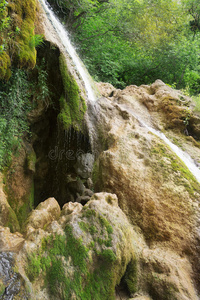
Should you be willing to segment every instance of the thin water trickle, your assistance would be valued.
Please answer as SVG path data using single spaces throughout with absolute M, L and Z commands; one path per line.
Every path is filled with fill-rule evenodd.
M 125 109 L 127 109 L 128 112 L 132 114 L 133 117 L 137 119 L 140 125 L 146 128 L 152 133 L 154 134 L 163 140 L 171 149 L 184 163 L 190 171 L 195 177 L 200 184 L 200 170 L 197 166 L 194 161 L 190 156 L 190 155 L 182 150 L 177 146 L 170 141 L 163 133 L 149 126 L 135 114 L 133 110 L 123 105 L 118 105 L 121 107 Z
M 89 100 L 93 102 L 94 101 L 96 100 L 93 90 L 90 83 L 89 76 L 82 62 L 78 56 L 75 49 L 71 43 L 68 33 L 54 13 L 50 7 L 49 4 L 47 4 L 46 0 L 39 0 L 43 7 L 47 15 L 58 35 L 66 51 L 67 51 L 75 65 L 77 70 L 83 81 L 85 85 L 85 89 Z

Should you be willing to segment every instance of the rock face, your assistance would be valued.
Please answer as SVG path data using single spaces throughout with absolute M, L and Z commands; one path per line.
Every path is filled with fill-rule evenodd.
M 185 134 L 185 125 L 186 111 L 190 111 L 190 116 L 192 116 L 190 100 L 167 86 L 162 81 L 157 81 L 151 86 L 131 86 L 122 91 L 113 90 L 112 97 L 102 98 L 96 104 L 96 108 L 90 107 L 92 116 L 95 110 L 96 116 L 91 119 L 91 130 L 95 133 L 93 143 L 99 150 L 100 155 L 96 161 L 93 173 L 96 191 L 114 192 L 118 196 L 120 208 L 125 212 L 132 224 L 139 226 L 143 232 L 147 243 L 156 250 L 163 247 L 180 256 L 176 263 L 181 262 L 181 256 L 192 264 L 192 272 L 184 269 L 180 265 L 180 270 L 184 271 L 181 277 L 185 278 L 184 297 L 181 290 L 175 299 L 197 299 L 195 294 L 187 294 L 187 290 L 186 277 L 192 273 L 192 277 L 196 282 L 196 288 L 200 286 L 198 282 L 199 278 L 199 238 L 198 229 L 200 217 L 199 205 L 200 195 L 200 185 L 184 165 L 162 140 L 150 132 L 147 126 L 163 129 L 167 129 L 166 134 L 178 144 L 184 143 L 183 147 L 198 163 L 200 159 L 200 153 L 199 144 L 192 137 L 188 138 Z M 156 292 L 151 291 L 150 295 L 156 299 L 171 299 L 170 296 L 164 296 L 164 292 L 156 288 Z M 154 250 L 151 254 L 152 258 Z M 161 273 L 165 273 L 164 269 Z
M 199 300 L 199 235 L 200 211 L 199 207 L 200 193 L 200 185 L 183 164 L 164 142 L 151 132 L 148 128 L 164 129 L 167 136 L 178 144 L 182 144 L 187 152 L 200 163 L 200 152 L 198 140 L 195 135 L 187 137 L 190 127 L 184 125 L 183 110 L 193 108 L 190 100 L 158 81 L 151 86 L 129 87 L 122 91 L 116 90 L 111 85 L 99 84 L 101 89 L 105 88 L 104 96 L 88 108 L 88 126 L 90 130 L 92 147 L 96 149 L 94 167 L 94 156 L 88 153 L 81 156 L 75 167 L 77 176 L 63 176 L 67 180 L 68 188 L 75 202 L 65 203 L 61 209 L 55 198 L 49 198 L 32 210 L 23 226 L 23 235 L 17 232 L 20 226 L 13 227 L 13 234 L 8 228 L 8 216 L 12 211 L 7 201 L 6 195 L 3 191 L 3 178 L 1 182 L 0 203 L 2 211 L 0 215 L 0 247 L 3 257 L 6 252 L 13 254 L 9 273 L 13 274 L 9 280 L 0 281 L 0 299 L 7 299 L 6 293 L 14 299 L 47 300 L 53 299 L 122 300 L 134 299 L 143 300 L 192 300 Z M 172 117 L 164 103 L 169 100 L 166 105 L 173 106 L 177 114 Z M 29 163 L 28 174 L 33 177 L 34 165 Z M 23 186 L 21 191 L 16 190 L 16 201 L 20 192 L 27 189 Z M 90 177 L 93 166 L 93 181 Z M 196 116 L 191 110 L 190 117 Z M 18 166 L 22 171 L 22 162 Z
M 79 156 L 78 155 L 77 161 L 75 165 L 75 169 L 77 174 L 83 178 L 87 178 L 91 177 L 92 169 L 93 169 L 94 157 L 91 153 L 85 153 L 87 154 L 83 154 Z
M 197 300 L 198 298 L 192 282 L 192 272 L 191 265 L 186 257 L 181 256 L 162 246 L 149 248 L 140 232 L 132 227 L 126 216 L 118 206 L 118 199 L 116 195 L 102 192 L 93 195 L 91 199 L 84 207 L 79 203 L 66 203 L 61 212 L 57 211 L 54 216 L 44 228 L 43 218 L 38 218 L 37 213 L 32 213 L 26 223 L 26 229 L 33 227 L 19 248 L 17 253 L 11 253 L 9 257 L 3 259 L 4 267 L 4 273 L 11 277 L 2 275 L 3 280 L 1 285 L 3 298 L 8 295 L 14 299 L 48 300 L 53 299 L 110 299 L 136 299 L 140 300 L 159 299 L 189 299 Z M 43 211 L 43 215 L 50 214 L 50 203 L 57 210 L 56 199 L 48 199 L 35 210 Z M 12 244 L 7 244 L 7 251 L 12 250 Z M 11 240 L 11 235 L 7 231 L 7 235 Z M 34 228 L 33 224 L 38 224 Z M 2 253 L 3 257 L 7 255 Z
M 11 228 L 13 232 L 19 230 L 19 224 L 15 213 L 8 203 L 6 195 L 4 191 L 3 176 L 4 175 L 0 173 L 0 226 L 7 226 Z
M 56 201 L 52 199 L 48 199 L 43 203 L 32 213 L 27 221 L 26 228 L 32 226 L 32 230 L 27 237 L 23 246 L 16 257 L 16 263 L 19 267 L 21 275 L 26 279 L 26 283 L 32 291 L 29 299 L 115 299 L 115 287 L 120 284 L 122 277 L 128 294 L 135 293 L 137 286 L 138 275 L 137 268 L 137 235 L 132 228 L 125 215 L 118 206 L 118 200 L 116 195 L 105 193 L 93 194 L 91 199 L 84 207 L 78 203 L 68 203 L 63 207 L 60 217 L 58 213 L 45 228 L 42 216 L 39 221 L 36 211 L 41 211 L 41 206 L 47 213 L 51 200 L 56 206 Z M 33 224 L 38 224 L 34 228 Z

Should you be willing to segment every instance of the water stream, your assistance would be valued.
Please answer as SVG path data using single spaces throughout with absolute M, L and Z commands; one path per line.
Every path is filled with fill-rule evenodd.
M 200 170 L 195 163 L 195 161 L 191 158 L 189 154 L 180 149 L 179 147 L 174 144 L 161 132 L 149 126 L 142 120 L 138 117 L 132 109 L 128 108 L 124 105 L 118 105 L 122 108 L 123 107 L 124 108 L 136 118 L 141 125 L 149 130 L 149 131 L 157 136 L 163 140 L 171 149 L 184 163 L 190 171 L 195 177 L 200 184 Z
M 96 98 L 93 90 L 90 83 L 89 75 L 82 62 L 78 56 L 75 49 L 72 44 L 70 40 L 68 32 L 66 30 L 60 22 L 58 18 L 56 17 L 49 4 L 47 4 L 46 0 L 39 0 L 42 5 L 47 15 L 58 35 L 65 49 L 70 56 L 75 65 L 77 70 L 83 81 L 85 85 L 85 89 L 89 100 L 93 102 L 94 100 L 95 102 Z
M 84 83 L 87 94 L 89 100 L 93 102 L 96 100 L 93 90 L 91 86 L 88 73 L 70 41 L 69 36 L 66 30 L 55 15 L 49 5 L 45 0 L 40 0 L 41 3 L 48 17 L 56 31 L 64 47 L 72 59 Z M 190 171 L 195 177 L 200 184 L 200 170 L 197 166 L 194 161 L 190 156 L 190 155 L 183 151 L 169 140 L 163 133 L 149 126 L 135 114 L 133 110 L 122 105 L 118 105 L 126 109 L 130 113 L 138 120 L 141 125 L 145 127 L 151 132 L 163 140 L 179 158 L 183 161 Z

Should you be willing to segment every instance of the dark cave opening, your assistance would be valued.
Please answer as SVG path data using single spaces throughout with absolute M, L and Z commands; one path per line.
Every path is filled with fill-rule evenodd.
M 55 125 L 44 131 L 44 136 L 40 138 L 40 142 L 35 144 L 34 147 L 38 159 L 36 165 L 36 170 L 34 180 L 34 191 L 35 189 L 34 198 L 35 206 L 50 197 L 54 197 L 62 207 L 66 202 L 73 201 L 71 202 L 77 201 L 78 197 L 83 195 L 85 189 L 89 188 L 88 179 L 88 174 L 85 176 L 80 173 L 77 168 L 79 163 L 80 157 L 87 155 L 91 153 L 91 149 L 88 136 L 71 128 L 67 131 L 58 128 L 60 127 L 54 123 Z M 84 197 L 78 201 L 84 201 Z
M 48 197 L 53 197 L 57 200 L 61 207 L 66 203 L 70 201 L 78 201 L 84 205 L 92 195 L 92 182 L 90 176 L 93 163 L 93 157 L 90 144 L 89 137 L 86 126 L 82 124 L 81 130 L 75 130 L 72 126 L 66 131 L 58 120 L 58 116 L 60 109 L 59 104 L 59 100 L 64 90 L 59 67 L 59 57 L 60 53 L 57 47 L 53 47 L 47 41 L 45 44 L 38 52 L 38 64 L 45 63 L 45 68 L 48 75 L 48 83 L 51 93 L 51 99 L 50 103 L 34 121 L 31 126 L 31 130 L 33 138 L 33 146 L 36 156 L 36 161 L 34 179 L 34 206 L 36 207 L 40 202 L 45 201 Z

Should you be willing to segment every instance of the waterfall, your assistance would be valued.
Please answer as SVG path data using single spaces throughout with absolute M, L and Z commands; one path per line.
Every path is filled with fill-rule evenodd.
M 91 102 L 95 102 L 96 98 L 90 83 L 89 75 L 83 64 L 77 54 L 73 46 L 70 41 L 68 33 L 53 12 L 46 0 L 40 0 L 47 15 L 58 35 L 65 49 L 70 56 L 76 67 L 78 72 L 80 75 L 84 83 L 88 98 Z M 136 115 L 135 115 L 134 111 L 129 108 L 126 108 L 122 105 L 118 105 L 124 108 L 136 118 L 141 125 L 145 127 L 151 132 L 163 140 L 171 149 L 185 164 L 190 171 L 195 177 L 200 184 L 200 169 L 196 165 L 193 159 L 187 153 L 183 151 L 169 140 L 163 133 L 149 126 Z
M 77 70 L 85 85 L 85 89 L 89 100 L 93 103 L 96 99 L 93 90 L 90 83 L 89 75 L 82 62 L 78 56 L 75 49 L 72 44 L 70 40 L 68 32 L 66 30 L 55 15 L 51 8 L 50 8 L 49 4 L 47 4 L 46 0 L 39 0 L 43 7 L 47 15 L 58 35 L 65 49 L 71 58 L 76 67 Z
M 120 107 L 126 110 L 135 118 L 136 118 L 141 125 L 149 130 L 149 131 L 157 136 L 163 140 L 171 149 L 184 163 L 197 180 L 200 184 L 200 170 L 197 166 L 194 161 L 190 156 L 190 155 L 182 150 L 177 146 L 170 141 L 163 133 L 149 126 L 135 114 L 133 110 L 125 105 L 121 104 L 119 104 Z

